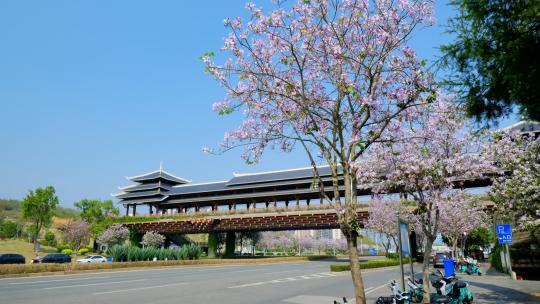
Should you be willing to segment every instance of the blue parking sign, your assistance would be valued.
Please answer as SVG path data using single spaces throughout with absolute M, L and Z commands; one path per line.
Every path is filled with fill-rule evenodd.
M 512 242 L 512 232 L 510 224 L 500 224 L 496 225 L 496 230 L 499 244 L 511 244 Z

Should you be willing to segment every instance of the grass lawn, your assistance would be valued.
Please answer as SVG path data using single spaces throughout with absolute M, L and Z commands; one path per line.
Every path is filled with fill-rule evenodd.
M 22 254 L 26 259 L 26 263 L 30 263 L 30 261 L 35 257 L 33 250 L 33 244 L 22 240 L 0 240 L 0 254 L 5 253 L 13 253 Z M 41 246 L 39 253 L 40 257 L 42 257 L 46 254 L 56 252 L 56 248 L 45 246 Z

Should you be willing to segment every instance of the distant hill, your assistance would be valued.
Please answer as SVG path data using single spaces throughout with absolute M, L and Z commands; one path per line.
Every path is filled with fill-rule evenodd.
M 17 200 L 7 199 L 0 199 L 0 220 L 7 218 L 11 219 L 16 220 L 20 217 L 20 212 L 21 202 Z M 57 207 L 55 212 L 55 216 L 59 218 L 74 218 L 78 215 L 78 211 L 72 208 L 62 207 Z
M 16 200 L 2 199 L 0 199 L 0 219 L 9 218 L 14 220 L 19 218 L 20 212 L 20 201 Z

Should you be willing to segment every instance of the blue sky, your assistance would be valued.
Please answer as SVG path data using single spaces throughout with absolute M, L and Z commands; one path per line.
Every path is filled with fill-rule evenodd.
M 0 143 L 0 198 L 22 199 L 28 190 L 40 186 L 53 185 L 65 207 L 82 198 L 110 199 L 110 193 L 117 193 L 117 187 L 128 184 L 125 176 L 136 175 L 157 169 L 162 160 L 165 169 L 176 175 L 198 182 L 230 179 L 232 172 L 254 172 L 306 166 L 307 162 L 300 151 L 286 154 L 270 150 L 259 165 L 246 165 L 240 158 L 240 150 L 217 156 L 202 153 L 201 147 L 217 145 L 225 131 L 238 125 L 238 117 L 220 117 L 212 111 L 211 104 L 224 96 L 222 89 L 205 73 L 198 57 L 207 51 L 218 51 L 226 32 L 222 24 L 224 17 L 245 16 L 244 0 L 205 1 L 42 1 L 8 0 L 0 2 Z M 437 1 L 437 26 L 417 32 L 411 46 L 423 57 L 431 61 L 438 56 L 437 46 L 449 40 L 443 33 L 443 25 L 453 12 L 444 1 Z

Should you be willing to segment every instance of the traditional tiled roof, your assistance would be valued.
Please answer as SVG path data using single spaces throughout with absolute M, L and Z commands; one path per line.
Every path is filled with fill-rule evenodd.
M 512 125 L 502 129 L 502 130 L 509 131 L 517 131 L 524 134 L 529 133 L 540 133 L 540 122 L 522 120 Z
M 158 189 L 169 190 L 173 187 L 169 185 L 164 183 L 158 182 L 156 183 L 140 184 L 132 185 L 124 187 L 119 188 L 121 191 L 126 192 L 136 192 L 150 190 L 154 189 Z
M 157 180 L 166 180 L 172 182 L 176 184 L 182 184 L 189 183 L 190 181 L 186 179 L 178 177 L 175 176 L 161 169 L 148 173 L 136 176 L 128 177 L 128 179 L 134 182 L 147 182 Z
M 313 167 L 302 168 L 258 173 L 237 174 L 226 184 L 229 186 L 247 184 L 262 183 L 275 181 L 294 180 L 300 179 L 313 178 L 315 174 Z M 331 170 L 329 166 L 321 166 L 317 169 L 319 176 L 331 176 Z
M 197 195 L 201 201 L 208 200 L 210 196 L 214 199 L 222 197 L 230 197 L 232 193 L 240 191 L 231 197 L 242 198 L 247 195 L 255 195 L 254 193 L 260 192 L 267 196 L 269 186 L 270 187 L 282 189 L 288 194 L 309 192 L 317 192 L 311 186 L 313 182 L 314 172 L 312 167 L 255 173 L 234 174 L 233 178 L 227 181 L 203 183 L 180 183 L 172 186 L 165 184 L 159 178 L 164 176 L 163 169 L 146 174 L 129 178 L 130 180 L 138 182 L 139 184 L 121 188 L 122 192 L 112 196 L 123 200 L 122 203 L 126 203 L 127 199 L 131 203 L 146 203 L 155 202 L 154 196 L 161 196 L 163 202 L 167 197 L 167 201 L 172 200 L 180 200 L 185 196 L 192 196 Z M 330 181 L 331 169 L 327 166 L 322 166 L 318 168 L 319 175 L 326 181 Z M 295 188 L 299 187 L 304 190 L 290 191 L 290 187 Z M 252 194 L 240 194 L 253 188 Z M 173 175 L 165 172 L 168 176 Z

